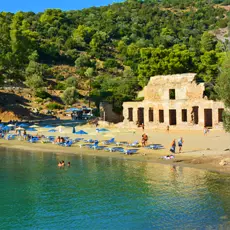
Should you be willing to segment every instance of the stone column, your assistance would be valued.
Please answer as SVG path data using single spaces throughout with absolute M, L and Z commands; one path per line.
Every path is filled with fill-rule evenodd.
M 137 113 L 138 111 L 136 107 L 133 107 L 133 121 L 135 125 L 138 119 L 138 114 Z

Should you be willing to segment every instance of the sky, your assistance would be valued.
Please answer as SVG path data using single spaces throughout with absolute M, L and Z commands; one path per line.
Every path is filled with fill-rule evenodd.
M 115 2 L 120 2 L 123 0 L 0 0 L 0 12 L 3 11 L 10 12 L 14 13 L 18 11 L 26 11 L 41 12 L 48 8 L 58 8 L 64 10 L 74 10 L 86 8 L 94 6 L 103 6 L 111 4 Z

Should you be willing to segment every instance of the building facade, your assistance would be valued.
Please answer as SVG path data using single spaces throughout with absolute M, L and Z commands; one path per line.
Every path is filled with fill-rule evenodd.
M 123 122 L 126 127 L 135 127 L 144 123 L 146 128 L 160 128 L 165 129 L 168 125 L 173 128 L 184 129 L 202 129 L 206 127 L 217 129 L 223 129 L 223 121 L 222 117 L 224 109 L 224 105 L 223 102 L 219 101 L 208 100 L 204 95 L 204 89 L 205 91 L 204 83 L 197 84 L 195 81 L 195 74 L 191 73 L 183 74 L 160 76 L 151 77 L 151 78 L 148 84 L 144 89 L 144 100 L 139 102 L 123 102 L 123 114 L 124 118 Z

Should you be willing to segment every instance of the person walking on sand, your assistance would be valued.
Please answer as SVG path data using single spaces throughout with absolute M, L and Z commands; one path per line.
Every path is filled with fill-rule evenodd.
M 182 137 L 181 136 L 178 140 L 179 153 L 181 153 L 182 148 L 184 141 Z
M 141 124 L 141 126 L 144 133 L 144 127 L 145 129 L 144 124 L 144 123 Z
M 146 144 L 148 140 L 148 136 L 145 134 L 143 134 L 142 137 L 142 147 L 146 146 Z
M 176 148 L 176 140 L 174 139 L 171 144 L 170 151 L 175 154 Z
M 170 129 L 169 125 L 167 125 L 166 130 L 167 133 L 169 133 L 169 127 Z

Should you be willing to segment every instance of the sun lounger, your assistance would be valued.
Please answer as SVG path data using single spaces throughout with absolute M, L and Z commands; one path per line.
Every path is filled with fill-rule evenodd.
M 103 144 L 108 145 L 112 144 L 116 144 L 115 139 L 116 138 L 111 138 L 110 140 L 106 140 L 102 142 Z
M 137 141 L 132 142 L 134 143 L 129 144 L 130 147 L 139 147 L 139 142 Z
M 159 150 L 160 149 L 164 149 L 164 146 L 160 144 L 151 144 L 149 145 L 148 145 L 144 148 L 150 149 Z
M 119 146 L 129 146 L 129 143 L 125 141 L 120 141 L 122 142 L 116 142 L 116 145 Z
M 11 140 L 15 139 L 17 135 L 15 134 L 7 134 L 6 139 L 7 140 Z
M 129 155 L 136 153 L 138 150 L 139 149 L 126 149 L 125 151 L 124 149 L 124 154 Z

